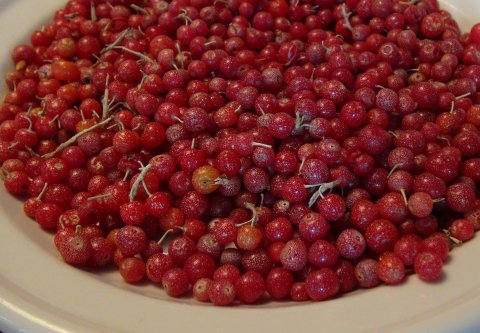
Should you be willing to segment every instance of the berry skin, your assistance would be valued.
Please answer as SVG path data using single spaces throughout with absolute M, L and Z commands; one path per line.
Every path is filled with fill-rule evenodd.
M 140 147 L 141 141 L 140 137 L 137 132 L 130 130 L 125 129 L 116 133 L 113 138 L 113 147 L 118 153 L 125 154 L 131 153 Z
M 148 279 L 154 283 L 161 283 L 163 277 L 166 272 L 174 267 L 174 263 L 169 256 L 162 253 L 157 253 L 152 255 L 147 259 L 146 264 L 146 275 Z
M 233 150 L 226 149 L 228 150 L 222 150 L 216 157 L 215 161 L 215 165 L 219 173 L 225 174 L 225 176 L 230 178 L 236 176 L 240 170 L 241 166 L 240 158 L 236 152 Z
M 382 219 L 374 221 L 367 226 L 365 233 L 365 239 L 367 244 L 370 249 L 378 253 L 382 253 L 384 252 L 393 250 L 394 244 L 398 240 L 399 236 L 398 230 L 390 221 Z
M 28 176 L 25 172 L 21 171 L 11 171 L 5 176 L 4 181 L 4 185 L 6 189 L 10 194 L 20 196 L 25 195 L 27 192 L 29 181 Z
M 395 243 L 393 252 L 403 261 L 404 265 L 409 266 L 413 265 L 413 261 L 415 257 L 419 252 L 422 247 L 422 240 L 419 236 L 412 234 L 408 234 L 403 236 Z
M 335 265 L 339 257 L 339 253 L 335 246 L 329 242 L 325 240 L 317 240 L 310 246 L 308 254 L 308 258 L 309 262 L 317 267 L 321 268 L 326 267 L 331 267 Z
M 464 219 L 458 219 L 454 221 L 453 221 L 450 227 L 449 226 L 449 230 L 452 236 L 461 241 L 467 241 L 473 238 L 474 236 L 474 232 L 475 232 L 473 224 L 468 220 Z
M 451 209 L 455 211 L 464 213 L 469 211 L 473 208 L 475 201 L 475 193 L 471 187 L 464 183 L 458 183 L 450 186 L 447 191 L 446 200 L 447 204 Z
M 371 288 L 377 286 L 380 282 L 378 275 L 378 263 L 376 260 L 367 258 L 360 261 L 356 264 L 355 269 L 355 276 L 358 282 L 360 287 L 365 288 Z
M 208 194 L 214 192 L 220 186 L 216 182 L 220 175 L 220 172 L 215 168 L 206 164 L 205 166 L 200 167 L 195 170 L 192 175 L 192 185 L 195 190 L 196 191 L 201 194 Z
M 240 227 L 238 231 L 236 241 L 238 248 L 245 250 L 253 250 L 257 248 L 260 244 L 263 238 L 263 233 L 259 228 L 247 224 Z
M 360 257 L 364 252 L 366 248 L 366 242 L 363 234 L 355 229 L 351 228 L 352 229 L 346 229 L 340 233 L 338 237 L 336 242 L 336 246 L 338 250 L 340 255 L 348 259 L 356 259 Z
M 293 234 L 293 229 L 291 224 L 288 219 L 283 217 L 279 217 L 267 223 L 264 230 L 265 235 L 266 239 L 270 242 L 274 242 L 278 241 L 287 242 L 292 238 Z
M 325 238 L 330 230 L 330 225 L 325 218 L 321 215 L 317 213 L 313 212 L 309 212 L 302 217 L 298 225 L 299 233 L 300 237 L 304 240 L 308 242 L 313 242 L 317 240 Z
M 241 274 L 240 270 L 237 267 L 232 264 L 223 264 L 216 269 L 213 275 L 213 279 L 215 280 L 224 279 L 231 281 L 232 283 L 236 283 L 236 281 L 240 278 Z
M 375 125 L 367 125 L 361 129 L 358 136 L 360 148 L 366 153 L 370 155 L 377 155 L 381 153 L 387 149 L 391 144 L 392 140 L 389 134 L 383 129 Z
M 162 285 L 168 295 L 172 297 L 179 297 L 185 294 L 189 289 L 190 283 L 187 275 L 185 271 L 180 268 L 172 268 L 165 272 L 162 278 Z
M 292 271 L 298 271 L 304 268 L 308 260 L 308 251 L 307 247 L 303 241 L 299 239 L 294 239 L 287 242 L 283 248 L 280 254 L 280 260 L 284 268 L 288 269 Z
M 120 206 L 120 215 L 124 223 L 128 225 L 140 225 L 144 220 L 146 216 L 146 211 L 144 206 L 142 202 L 136 201 L 132 201 L 124 204 Z
M 387 284 L 392 285 L 401 283 L 405 277 L 405 269 L 404 264 L 400 257 L 395 254 L 391 252 L 386 252 L 381 255 L 378 262 L 377 272 L 380 280 Z
M 126 256 L 131 256 L 141 252 L 145 249 L 147 241 L 147 237 L 143 229 L 139 227 L 135 226 L 124 226 L 119 230 L 115 240 L 117 246 L 120 251 Z
M 58 220 L 62 213 L 62 208 L 56 204 L 50 203 L 43 203 L 39 205 L 35 211 L 35 219 L 40 226 L 45 229 L 50 230 L 55 229 L 57 225 Z
M 129 257 L 122 260 L 120 264 L 119 269 L 121 275 L 126 282 L 131 283 L 137 283 L 143 280 L 145 276 L 145 264 L 143 260 L 139 258 L 135 257 Z
M 171 206 L 170 198 L 166 193 L 160 192 L 156 192 L 147 198 L 144 204 L 145 209 L 147 213 L 155 217 L 161 217 L 167 213 Z
M 85 264 L 89 260 L 92 255 L 93 250 L 90 241 L 83 234 L 79 233 L 72 233 L 63 237 L 59 244 L 58 249 L 62 257 L 68 264 L 73 265 L 80 265 Z
M 216 222 L 212 232 L 217 242 L 222 244 L 226 244 L 236 241 L 237 237 L 238 230 L 233 219 L 227 218 L 223 218 L 225 219 L 220 219 Z
M 429 282 L 437 280 L 442 276 L 443 272 L 443 263 L 441 259 L 437 254 L 430 252 L 421 252 L 415 257 L 413 266 L 415 272 L 418 276 L 421 279 Z
M 115 249 L 115 246 L 113 242 L 103 237 L 92 237 L 90 241 L 92 249 L 92 254 L 88 261 L 88 265 L 92 267 L 98 268 L 107 266 L 113 262 L 113 257 Z
M 328 299 L 333 297 L 339 293 L 340 287 L 340 282 L 336 272 L 329 268 L 322 268 L 312 272 L 307 276 L 305 283 L 306 283 L 306 290 L 308 295 L 312 300 L 316 301 L 320 301 Z
M 272 136 L 278 139 L 285 139 L 291 135 L 291 133 L 295 126 L 295 119 L 286 113 L 281 112 L 275 114 L 270 121 L 269 126 L 269 130 Z
M 248 271 L 239 278 L 235 284 L 236 294 L 237 298 L 241 301 L 246 304 L 251 304 L 255 303 L 262 297 L 266 290 L 266 286 L 265 281 L 262 276 L 258 273 L 253 271 Z
M 480 24 L 476 23 L 471 29 L 469 37 L 472 42 L 476 43 L 480 43 Z
M 212 278 L 215 268 L 215 263 L 213 259 L 209 255 L 202 253 L 196 253 L 192 255 L 185 261 L 183 269 L 187 274 L 191 283 L 194 284 L 198 279 L 203 278 Z
M 303 201 L 307 198 L 308 194 L 306 189 L 304 180 L 301 177 L 295 176 L 290 178 L 284 183 L 282 191 L 282 198 L 292 203 L 298 203 Z
M 294 279 L 292 273 L 288 270 L 284 268 L 278 267 L 272 269 L 268 275 L 266 279 L 266 287 L 267 291 L 272 298 L 277 299 L 283 299 L 290 295 L 291 289 L 294 283 Z
M 424 218 L 430 215 L 432 211 L 433 207 L 433 203 L 432 199 L 428 193 L 422 192 L 416 192 L 409 197 L 408 202 L 408 209 L 411 214 L 417 217 Z
M 202 278 L 198 280 L 197 280 L 193 286 L 192 289 L 193 295 L 196 300 L 202 302 L 208 302 L 210 299 L 208 293 L 212 280 L 207 278 Z
M 346 209 L 345 202 L 342 197 L 336 194 L 332 193 L 324 196 L 324 197 L 317 201 L 317 206 L 319 213 L 329 221 L 336 221 L 340 220 L 345 213 Z
M 214 280 L 209 284 L 208 289 L 208 295 L 211 302 L 215 305 L 223 306 L 231 304 L 235 300 L 236 292 L 235 287 L 231 281 L 223 279 L 218 280 Z

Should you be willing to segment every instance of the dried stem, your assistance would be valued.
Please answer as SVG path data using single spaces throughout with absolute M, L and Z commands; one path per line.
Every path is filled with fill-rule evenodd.
M 331 190 L 340 183 L 339 179 L 331 182 L 319 184 L 309 185 L 305 185 L 305 188 L 314 188 L 318 187 L 318 188 L 312 195 L 309 201 L 308 207 L 312 207 L 320 197 L 323 198 L 323 193 L 324 193 L 329 190 Z
M 36 198 L 37 200 L 41 200 L 41 199 L 43 196 L 45 192 L 48 187 L 49 184 L 47 183 L 45 183 L 41 191 Z
M 49 153 L 42 155 L 43 158 L 49 158 L 54 156 L 65 148 L 76 142 L 82 135 L 92 131 L 103 126 L 109 122 L 110 122 L 112 118 L 110 117 L 76 134 L 66 141 L 58 146 L 55 150 Z
M 247 221 L 234 225 L 237 227 L 243 226 L 244 225 L 249 224 L 252 226 L 254 226 L 258 221 L 258 214 L 255 207 L 252 203 L 247 202 L 245 205 L 245 208 L 249 209 L 252 213 L 252 218 Z
M 151 164 L 141 167 L 140 172 L 140 173 L 136 179 L 135 180 L 134 184 L 133 184 L 130 192 L 129 197 L 130 202 L 134 201 L 134 199 L 138 191 L 138 189 L 140 185 L 143 181 L 147 172 L 151 169 L 153 165 Z
M 351 12 L 347 12 L 347 7 L 345 3 L 343 3 L 342 6 L 342 15 L 344 20 L 344 24 L 347 29 L 351 31 L 353 30 L 353 28 L 349 20 L 349 16 L 350 17 L 352 13 Z
M 164 241 L 168 234 L 172 233 L 175 230 L 171 229 L 168 229 L 157 242 L 157 243 L 161 245 L 162 242 Z
M 110 44 L 107 45 L 101 52 L 101 54 L 103 54 L 113 49 L 118 46 L 125 37 L 131 32 L 131 28 L 127 28 L 121 32 L 115 41 Z
M 140 13 L 147 14 L 149 14 L 148 10 L 146 10 L 146 9 L 135 4 L 131 4 L 130 7 L 136 11 Z
M 272 147 L 271 145 L 263 144 L 264 143 L 253 142 L 252 145 L 254 147 L 261 147 L 269 149 L 273 148 Z
M 96 12 L 95 7 L 94 1 L 92 0 L 91 0 L 90 5 L 90 10 L 91 20 L 92 22 L 96 22 L 97 20 Z
M 467 97 L 471 95 L 470 91 L 469 93 L 464 93 L 466 94 L 460 95 L 455 97 L 456 100 L 459 100 L 463 98 Z
M 453 242 L 454 246 L 460 246 L 463 242 L 455 237 L 452 236 L 450 231 L 447 229 L 442 229 L 442 230 L 449 238 L 452 242 Z
M 408 206 L 408 200 L 407 198 L 405 189 L 400 189 L 400 192 L 404 201 L 405 205 Z
M 87 198 L 87 201 L 90 201 L 100 199 L 111 197 L 111 194 L 101 194 L 97 195 Z
M 305 116 L 300 114 L 301 113 L 297 112 L 294 114 L 296 115 L 295 122 L 295 129 L 297 130 L 303 127 L 303 124 L 305 120 Z
M 116 46 L 115 49 L 118 49 L 137 56 L 142 60 L 146 62 L 153 62 L 154 60 L 142 53 L 135 51 L 123 46 Z

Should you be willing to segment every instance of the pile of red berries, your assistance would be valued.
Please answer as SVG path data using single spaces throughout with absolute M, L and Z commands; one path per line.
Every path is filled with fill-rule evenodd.
M 309 0 L 301 1 L 269 0 L 71 0 L 54 15 L 54 21 L 31 34 L 31 45 L 19 45 L 11 53 L 15 68 L 5 76 L 9 89 L 0 108 L 0 159 L 5 188 L 13 195 L 26 198 L 23 211 L 43 228 L 55 232 L 54 243 L 66 263 L 82 267 L 117 266 L 124 280 L 132 284 L 148 279 L 175 298 L 191 292 L 196 299 L 223 306 L 237 301 L 252 304 L 260 299 L 323 300 L 360 288 L 402 283 L 411 272 L 428 281 L 438 280 L 451 247 L 471 239 L 480 227 L 480 203 L 477 185 L 480 179 L 480 24 L 463 36 L 450 14 L 440 9 L 436 0 Z

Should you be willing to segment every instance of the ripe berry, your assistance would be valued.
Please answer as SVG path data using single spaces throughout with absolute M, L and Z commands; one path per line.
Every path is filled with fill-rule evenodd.
M 433 281 L 438 280 L 442 276 L 443 272 L 443 263 L 441 259 L 437 254 L 430 252 L 421 252 L 414 258 L 414 272 L 418 275 L 420 279 L 427 281 Z
M 144 279 L 145 273 L 145 264 L 143 260 L 139 258 L 135 257 L 129 257 L 122 260 L 120 264 L 119 269 L 121 275 L 126 282 L 131 283 L 137 283 Z
M 62 257 L 68 264 L 75 265 L 79 265 L 87 263 L 91 256 L 93 251 L 92 246 L 89 240 L 81 233 L 72 233 L 63 237 L 59 244 L 58 249 Z
M 215 305 L 220 305 L 222 306 L 231 304 L 235 300 L 236 292 L 234 284 L 228 280 L 221 279 L 219 280 L 214 280 L 209 284 L 208 291 L 208 295 L 211 302 Z
M 162 278 L 162 285 L 168 295 L 172 297 L 180 297 L 188 291 L 190 285 L 188 277 L 185 271 L 180 268 L 172 268 L 165 272 Z
M 305 282 L 306 286 L 307 293 L 311 300 L 320 301 L 325 300 L 334 296 L 339 292 L 340 288 L 340 283 L 339 279 L 337 275 L 332 269 L 328 268 L 322 268 L 318 270 L 311 272 L 307 277 Z

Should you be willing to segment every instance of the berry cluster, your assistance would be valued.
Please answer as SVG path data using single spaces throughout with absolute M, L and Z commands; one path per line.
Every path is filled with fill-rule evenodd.
M 309 0 L 288 2 L 284 0 L 69 0 L 64 8 L 55 13 L 53 22 L 31 34 L 31 45 L 18 45 L 11 54 L 15 68 L 5 76 L 9 90 L 0 108 L 0 159 L 5 188 L 13 195 L 26 198 L 23 211 L 43 228 L 55 232 L 54 244 L 67 264 L 97 268 L 115 264 L 126 283 L 137 283 L 146 279 L 163 287 L 169 296 L 180 297 L 191 291 L 197 300 L 225 306 L 237 301 L 250 304 L 266 297 L 299 301 L 328 299 L 355 289 L 402 283 L 410 272 L 429 282 L 440 278 L 451 247 L 471 239 L 480 227 L 480 203 L 477 186 L 480 174 L 480 24 L 463 36 L 450 14 L 440 9 L 436 0 Z

